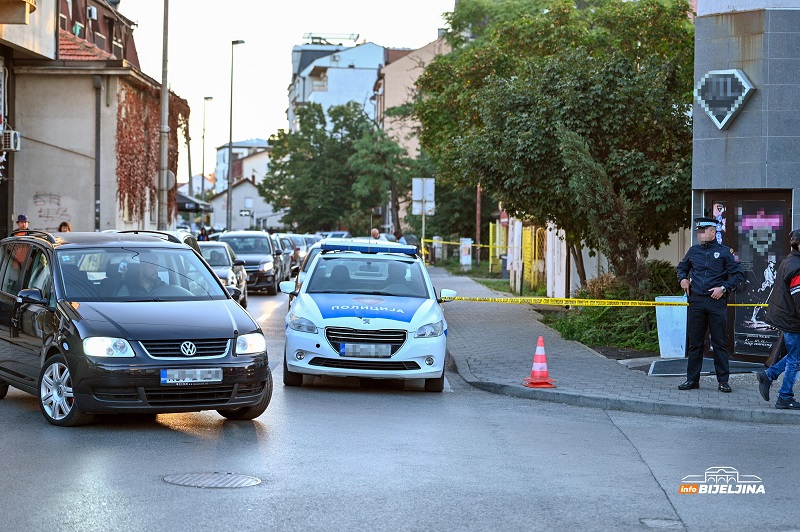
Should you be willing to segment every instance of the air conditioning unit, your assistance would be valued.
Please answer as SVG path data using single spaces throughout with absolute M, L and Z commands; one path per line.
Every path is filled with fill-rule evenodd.
M 0 151 L 13 151 L 15 152 L 20 150 L 21 140 L 21 135 L 18 131 L 8 130 L 4 130 L 2 133 L 2 147 Z
M 98 18 L 98 14 L 97 7 L 95 6 L 87 6 L 87 19 L 93 20 L 97 20 Z

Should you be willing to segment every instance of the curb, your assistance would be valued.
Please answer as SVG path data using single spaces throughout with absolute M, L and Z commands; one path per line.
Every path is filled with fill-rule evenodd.
M 466 361 L 447 350 L 447 359 L 458 374 L 471 386 L 487 392 L 527 399 L 546 401 L 584 407 L 640 413 L 730 421 L 777 424 L 800 424 L 800 415 L 791 412 L 714 407 L 700 407 L 674 403 L 665 403 L 598 395 L 585 395 L 553 389 L 540 389 L 528 388 L 522 385 L 510 385 L 480 380 L 472 374 Z

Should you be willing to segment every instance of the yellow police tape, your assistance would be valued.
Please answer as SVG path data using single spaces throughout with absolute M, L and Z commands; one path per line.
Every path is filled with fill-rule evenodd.
M 686 302 L 639 301 L 633 300 L 607 300 L 563 298 L 528 297 L 491 298 L 485 297 L 456 297 L 452 298 L 445 298 L 444 301 L 464 301 L 498 303 L 516 304 L 548 305 L 552 306 L 597 307 L 632 307 L 681 306 L 689 306 Z M 729 304 L 726 306 L 735 307 L 766 307 L 769 305 L 765 304 Z

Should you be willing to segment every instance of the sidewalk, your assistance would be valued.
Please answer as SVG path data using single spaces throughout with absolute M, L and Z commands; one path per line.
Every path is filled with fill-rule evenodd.
M 579 343 L 563 339 L 559 333 L 538 321 L 540 314 L 530 305 L 452 301 L 443 305 L 448 327 L 448 354 L 458 373 L 471 385 L 493 393 L 604 409 L 738 421 L 787 424 L 800 424 L 800 412 L 779 410 L 774 407 L 780 382 L 773 384 L 770 404 L 760 398 L 754 373 L 731 374 L 730 381 L 733 393 L 719 393 L 715 376 L 702 376 L 699 390 L 679 391 L 676 387 L 686 379 L 682 377 L 650 377 L 644 372 L 630 369 L 618 362 L 607 358 Z M 467 277 L 450 275 L 442 268 L 428 267 L 436 291 L 447 288 L 456 290 L 462 297 L 500 297 L 497 293 Z M 555 381 L 556 389 L 534 389 L 523 386 L 523 379 L 530 375 L 537 339 L 543 335 L 549 375 Z

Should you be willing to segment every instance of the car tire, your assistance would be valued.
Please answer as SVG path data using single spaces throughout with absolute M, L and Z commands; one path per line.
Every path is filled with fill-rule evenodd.
M 441 392 L 444 390 L 445 372 L 444 368 L 443 368 L 441 376 L 437 378 L 426 379 L 424 380 L 425 392 Z
M 3 399 L 7 394 L 9 386 L 7 383 L 3 382 L 0 381 L 0 399 Z
M 245 285 L 242 295 L 240 299 L 240 305 L 244 308 L 246 309 L 248 304 L 248 297 L 247 286 Z
M 278 291 L 278 286 L 279 282 L 277 276 L 273 276 L 273 282 L 267 289 L 267 294 L 270 295 L 277 295 Z
M 251 420 L 256 418 L 263 414 L 270 403 L 273 391 L 273 384 L 271 372 L 268 372 L 264 391 L 259 402 L 252 406 L 229 410 L 220 409 L 216 411 L 222 416 L 231 420 Z
M 38 383 L 38 394 L 40 409 L 46 420 L 53 425 L 65 427 L 74 427 L 89 424 L 95 415 L 81 411 L 74 397 L 72 385 L 73 379 L 65 358 L 59 353 L 47 359 L 40 373 Z
M 283 366 L 283 378 L 284 386 L 294 387 L 298 387 L 302 385 L 303 381 L 303 374 L 289 371 L 288 366 L 286 359 L 286 353 L 284 353 Z

